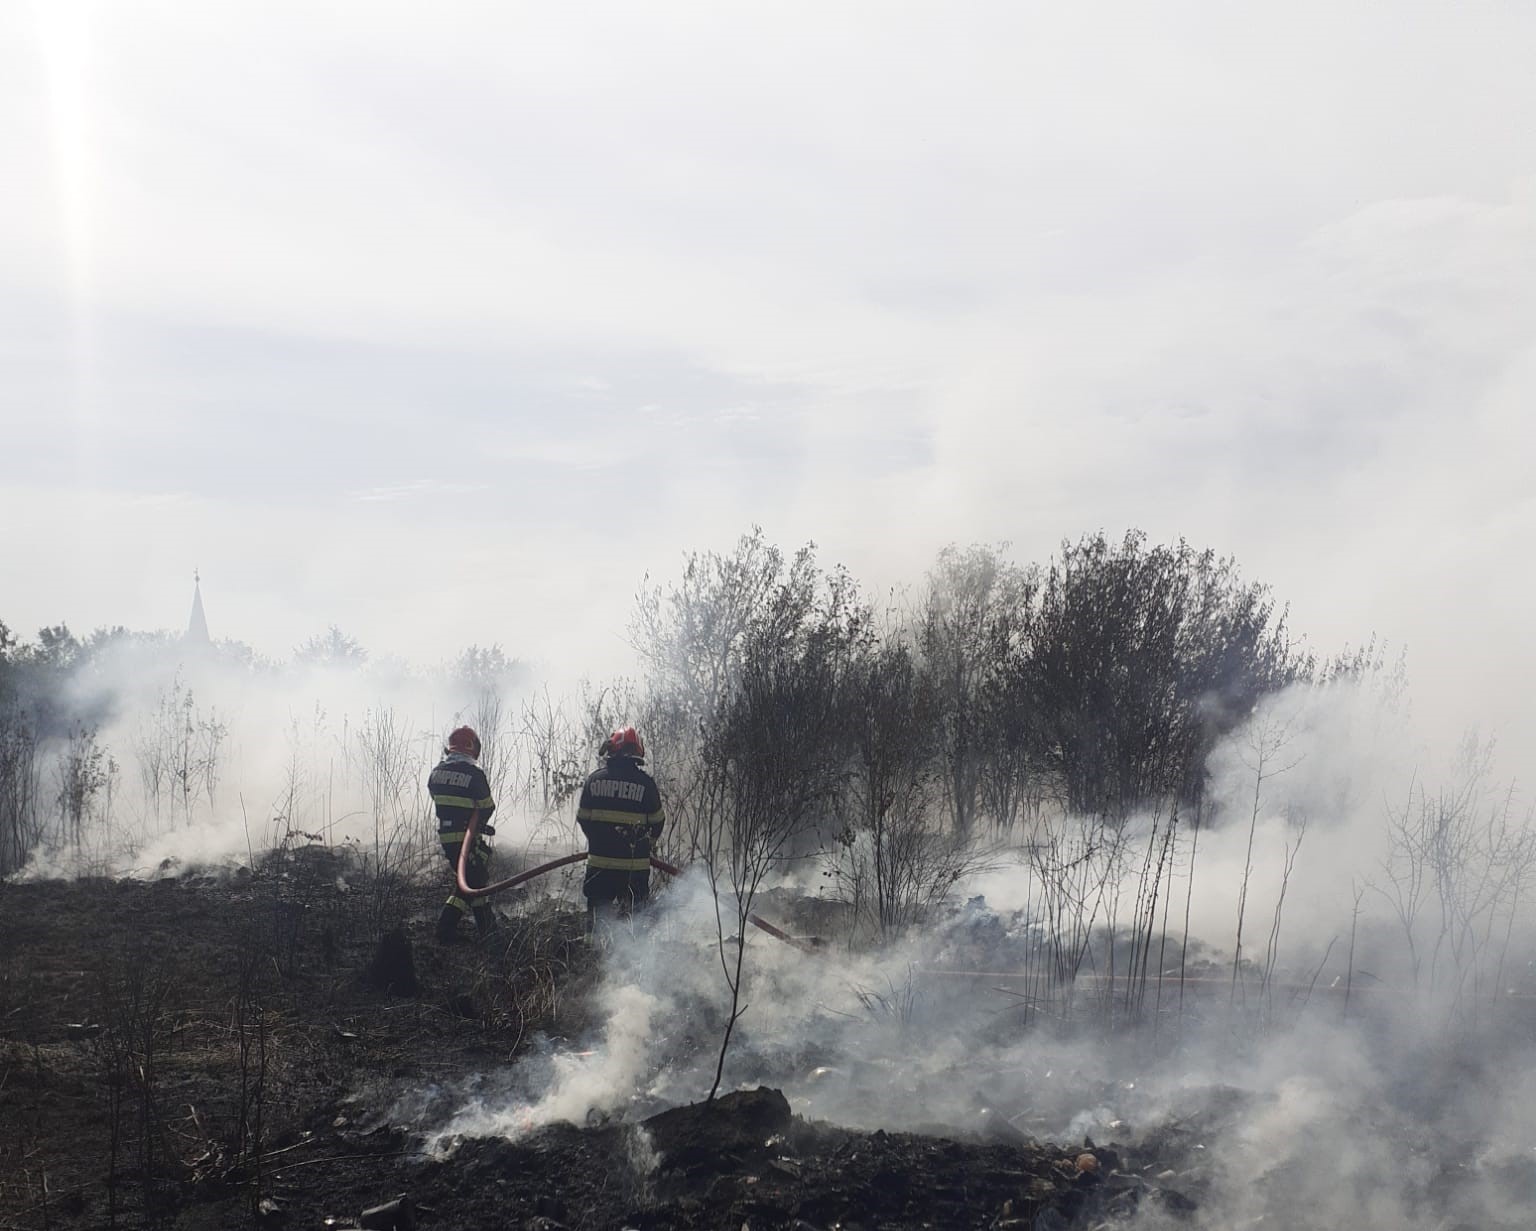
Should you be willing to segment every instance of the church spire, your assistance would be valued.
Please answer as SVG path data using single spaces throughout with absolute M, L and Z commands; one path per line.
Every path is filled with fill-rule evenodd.
M 200 592 L 200 572 L 194 568 L 194 595 L 191 613 L 185 638 L 188 643 L 206 645 L 211 643 Z

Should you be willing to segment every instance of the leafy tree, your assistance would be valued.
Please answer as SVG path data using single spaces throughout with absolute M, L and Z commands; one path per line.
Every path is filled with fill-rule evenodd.
M 668 842 L 688 860 L 703 859 L 713 886 L 722 973 L 731 997 L 722 1037 L 713 1095 L 718 1088 L 734 1028 L 747 1007 L 742 998 L 747 926 L 763 879 L 784 860 L 814 847 L 833 821 L 850 750 L 849 682 L 869 638 L 869 611 L 844 570 L 821 571 L 810 544 L 787 558 L 755 528 L 726 553 L 691 554 L 678 583 L 643 587 L 630 633 L 648 671 L 645 719 L 669 818 Z
M 39 630 L 36 643 L 22 648 L 22 660 L 35 667 L 53 671 L 64 671 L 76 664 L 82 649 L 82 643 L 71 633 L 66 624 L 46 627 Z
M 1075 812 L 1120 817 L 1156 799 L 1196 800 L 1203 794 L 1205 759 L 1218 738 L 1250 716 L 1259 698 L 1300 677 L 1307 666 L 1290 645 L 1283 611 L 1277 612 L 1266 587 L 1241 581 L 1234 561 L 1187 545 L 1148 547 L 1143 533 L 1132 532 L 1113 545 L 1100 533 L 1066 545 L 1046 573 L 1038 607 L 1032 651 L 1022 665 L 1021 693 L 1030 700 L 1039 752 L 1060 780 L 1066 805 Z
M 486 647 L 474 643 L 461 651 L 451 668 L 451 674 L 456 680 L 477 691 L 489 690 L 498 692 L 504 688 L 525 682 L 529 675 L 528 665 L 519 659 L 508 657 L 498 642 Z
M 813 606 L 819 573 L 814 560 L 814 545 L 806 545 L 788 563 L 780 550 L 766 541 L 760 526 L 752 528 L 728 555 L 709 551 L 688 556 L 681 581 L 663 589 L 646 584 L 640 592 L 630 640 L 648 667 L 653 685 L 681 700 L 698 717 L 711 722 L 724 709 L 744 669 L 749 643 L 759 651 L 785 641 L 799 629 Z
M 238 668 L 248 672 L 271 674 L 276 668 L 275 664 L 247 643 L 234 639 L 222 638 L 213 642 L 212 651 L 217 661 L 229 667 Z
M 966 549 L 946 547 L 931 575 L 918 620 L 917 638 L 936 699 L 936 734 L 945 792 L 955 830 L 964 839 L 973 832 L 981 807 L 984 781 L 997 764 L 993 757 L 1018 736 L 1008 730 L 1011 716 L 997 707 L 998 689 L 1009 666 L 1029 650 L 1032 635 L 1033 597 L 1038 584 L 1034 572 L 1007 563 L 996 549 L 976 545 Z M 991 782 L 994 798 L 1006 796 Z
M 164 631 L 146 632 L 131 630 L 119 624 L 109 627 L 99 627 L 80 642 L 83 656 L 93 659 L 112 648 L 122 645 L 161 647 L 176 643 L 180 637 Z
M 880 936 L 889 939 L 947 896 L 959 877 L 973 866 L 967 844 L 942 825 L 943 776 L 930 745 L 938 714 L 938 701 L 931 681 L 911 648 L 895 637 L 870 644 L 854 664 L 848 720 L 851 725 L 851 761 L 845 784 L 845 828 L 839 836 L 843 849 L 834 872 L 844 897 L 859 918 L 869 919 Z
M 751 658 L 786 649 L 813 616 L 823 578 L 810 544 L 788 559 L 755 527 L 728 553 L 694 553 L 687 558 L 681 580 L 663 587 L 646 583 L 639 595 L 630 638 L 647 670 L 644 715 L 654 768 L 668 802 L 670 845 L 691 855 L 698 849 L 702 826 L 724 806 L 721 776 L 703 753 L 732 702 Z
M 294 661 L 301 665 L 349 669 L 359 668 L 367 661 L 368 653 L 357 639 L 345 634 L 335 624 L 324 633 L 310 638 L 295 650 Z
M 712 877 L 720 959 L 731 1002 L 709 1099 L 717 1093 L 735 1025 L 748 1007 L 742 1000 L 745 948 L 755 899 L 766 877 L 800 849 L 832 809 L 847 762 L 849 680 L 866 634 L 868 614 L 846 574 L 835 572 L 816 588 L 808 608 L 794 587 L 781 587 L 745 643 L 740 673 L 706 740 L 705 755 L 718 787 L 710 796 L 721 805 L 703 816 L 700 851 Z M 727 902 L 735 932 L 727 937 Z

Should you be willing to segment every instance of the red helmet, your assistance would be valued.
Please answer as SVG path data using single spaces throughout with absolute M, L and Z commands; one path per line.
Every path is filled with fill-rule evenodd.
M 609 737 L 606 747 L 608 755 L 644 758 L 645 752 L 643 740 L 633 725 L 615 729 Z
M 447 751 L 461 753 L 477 759 L 481 751 L 481 742 L 475 730 L 468 726 L 460 726 L 449 734 L 446 745 Z

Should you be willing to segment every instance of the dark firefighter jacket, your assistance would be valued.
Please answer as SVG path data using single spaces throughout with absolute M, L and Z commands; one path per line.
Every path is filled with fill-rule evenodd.
M 482 834 L 495 832 L 486 823 L 495 808 L 486 776 L 473 759 L 461 753 L 450 753 L 431 772 L 428 779 L 429 790 L 436 811 L 440 839 L 445 845 L 461 843 L 471 814 L 478 813 L 477 832 Z
M 665 818 L 657 784 L 635 758 L 614 756 L 587 778 L 580 795 L 577 820 L 589 843 L 588 867 L 638 872 L 648 870 L 652 845 L 662 832 Z

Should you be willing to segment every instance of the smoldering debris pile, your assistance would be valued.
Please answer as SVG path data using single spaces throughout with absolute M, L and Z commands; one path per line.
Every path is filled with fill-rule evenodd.
M 631 1125 L 550 1125 L 514 1142 L 499 1138 L 467 1139 L 448 1155 L 425 1165 L 413 1181 L 412 1199 L 449 1225 L 497 1225 L 552 1231 L 562 1228 L 702 1229 L 749 1227 L 754 1231 L 918 1228 L 1057 1229 L 1119 1225 L 1143 1212 L 1183 1219 L 1197 1204 L 1166 1181 L 1144 1176 L 1121 1151 L 1088 1143 L 1070 1147 L 1038 1142 L 1019 1134 L 1009 1141 L 986 1140 L 979 1134 L 936 1137 L 910 1133 L 858 1132 L 795 1117 L 781 1092 L 761 1087 L 666 1111 Z
M 408 1177 L 415 1198 L 450 1224 L 489 1223 L 547 1231 L 742 1227 L 753 1231 L 951 1228 L 1107 1231 L 1117 1227 L 1202 1231 L 1233 1227 L 1320 1231 L 1346 1226 L 1435 1228 L 1439 1231 L 1514 1231 L 1536 1199 L 1536 1160 L 1481 1144 L 1452 1143 L 1402 1111 L 1365 1103 L 1324 1119 L 1319 1085 L 1304 1078 L 1261 1092 L 1225 1085 L 1188 1086 L 1172 1100 L 1131 1083 L 1074 1073 L 1024 1088 L 1001 1080 L 966 1126 L 936 1124 L 911 1131 L 857 1130 L 795 1114 L 782 1092 L 762 1087 L 632 1120 L 547 1124 L 513 1140 L 498 1136 L 464 1138 Z M 1077 1136 L 1033 1130 L 1046 1123 L 1075 1125 Z M 397 1150 L 408 1142 L 398 1134 L 385 1143 Z

